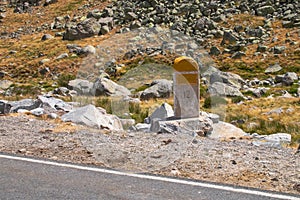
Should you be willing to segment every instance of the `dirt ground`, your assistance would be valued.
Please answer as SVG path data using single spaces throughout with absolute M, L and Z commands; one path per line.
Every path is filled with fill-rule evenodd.
M 284 148 L 279 149 L 254 146 L 249 139 L 222 141 L 196 136 L 184 135 L 130 132 L 109 133 L 102 130 L 97 130 L 71 124 L 60 123 L 54 120 L 43 120 L 27 115 L 15 115 L 13 116 L 0 116 L 0 152 L 10 153 L 75 163 L 103 166 L 120 170 L 141 173 L 139 172 L 158 174 L 231 184 L 294 194 L 300 194 L 300 153 L 295 153 L 296 149 Z

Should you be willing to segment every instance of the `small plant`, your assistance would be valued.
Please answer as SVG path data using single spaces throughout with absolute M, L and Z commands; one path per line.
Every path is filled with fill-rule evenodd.
M 75 75 L 71 74 L 61 74 L 58 78 L 57 82 L 58 86 L 63 87 L 67 87 L 70 80 L 74 80 L 76 77 Z

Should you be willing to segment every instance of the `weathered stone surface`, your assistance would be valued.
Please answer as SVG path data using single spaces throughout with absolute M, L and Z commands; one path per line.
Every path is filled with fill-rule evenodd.
M 37 108 L 30 111 L 31 114 L 36 116 L 40 116 L 44 114 L 45 114 L 45 110 L 42 108 Z
M 208 134 L 212 131 L 212 126 L 213 122 L 208 118 L 206 118 L 201 116 L 197 118 L 182 119 L 178 120 L 166 120 L 168 121 L 153 120 L 151 124 L 150 131 L 155 132 L 163 133 L 180 134 L 187 134 L 195 136 L 196 135 L 204 136 Z
M 42 105 L 40 106 L 44 107 L 51 106 L 49 107 L 55 110 L 62 110 L 66 112 L 69 112 L 73 110 L 73 106 L 67 103 L 60 99 L 55 98 L 50 96 L 45 96 L 39 95 L 38 98 L 38 100 L 42 102 Z
M 264 146 L 271 147 L 280 148 L 284 145 L 291 143 L 291 135 L 286 133 L 277 133 L 275 134 L 267 135 L 263 135 L 253 134 L 254 141 L 252 143 L 253 145 L 258 146 Z
M 265 73 L 274 73 L 279 71 L 283 69 L 282 68 L 277 62 L 275 65 L 272 65 L 268 67 L 265 71 Z
M 88 81 L 88 80 L 79 79 L 76 79 L 69 81 L 68 86 L 69 89 L 74 90 L 76 91 L 78 95 L 92 95 L 93 85 L 94 85 L 93 83 Z
M 224 96 L 235 97 L 244 97 L 242 93 L 239 90 L 239 89 L 228 85 L 224 83 L 218 82 L 216 82 L 209 86 L 208 91 L 210 95 Z
M 243 130 L 229 123 L 224 122 L 222 121 L 217 122 L 219 123 L 214 123 L 212 126 L 213 130 L 212 130 L 211 134 L 208 135 L 208 137 L 213 138 L 239 138 L 244 136 L 247 135 Z
M 223 83 L 229 86 L 231 86 L 240 89 L 245 83 L 245 82 L 239 75 L 229 72 L 224 72 L 219 71 L 211 73 L 210 78 L 210 84 L 217 82 Z
M 19 109 L 22 109 L 29 110 L 29 111 L 39 107 L 43 104 L 42 103 L 40 100 L 26 99 L 22 99 L 24 100 L 16 101 L 12 101 L 8 103 L 12 106 L 10 112 L 18 112 Z
M 141 93 L 140 98 L 142 100 L 146 100 L 158 98 L 167 98 L 171 96 L 173 90 L 172 87 L 172 81 L 162 79 L 160 80 L 156 80 L 152 82 L 150 87 L 146 89 Z
M 123 130 L 122 124 L 120 120 L 117 116 L 107 114 L 103 114 L 103 111 L 99 110 L 99 109 L 92 105 L 89 105 L 82 107 L 63 115 L 61 118 L 64 121 L 68 121 L 100 129 L 106 129 L 112 131 L 118 131 Z
M 260 7 L 256 10 L 257 14 L 257 15 L 261 16 L 265 16 L 269 14 L 271 14 L 275 12 L 275 9 L 271 6 L 262 6 L 264 7 Z
M 283 76 L 282 83 L 284 85 L 291 85 L 296 81 L 298 80 L 298 75 L 294 72 L 288 72 Z
M 41 40 L 43 41 L 48 40 L 53 38 L 53 36 L 49 34 L 46 34 L 42 36 Z
M 57 58 L 56 56 L 56 60 L 64 59 L 65 58 L 69 57 L 68 53 L 64 53 L 60 54 Z
M 161 120 L 165 120 L 170 117 L 173 117 L 174 116 L 174 112 L 171 106 L 172 105 L 166 104 L 168 103 L 164 103 L 158 108 L 147 118 L 144 120 L 149 124 L 154 119 Z
M 9 101 L 1 100 L 0 101 L 0 114 L 8 114 L 9 113 L 12 106 L 7 102 Z
M 131 95 L 131 93 L 128 89 L 123 86 L 119 85 L 111 80 L 106 78 L 99 78 L 101 79 L 97 79 L 93 85 L 93 94 L 96 96 L 106 95 L 109 96 L 127 96 Z
M 13 82 L 8 80 L 1 80 L 0 83 L 0 89 L 6 90 L 7 89 L 13 84 Z
M 94 18 L 89 18 L 81 22 L 75 26 L 67 29 L 63 37 L 64 40 L 78 40 L 96 35 L 98 35 L 100 31 L 101 27 L 100 23 Z

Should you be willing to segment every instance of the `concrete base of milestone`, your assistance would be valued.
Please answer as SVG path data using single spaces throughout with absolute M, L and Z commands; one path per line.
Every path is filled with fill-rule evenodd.
M 206 136 L 206 135 L 211 133 L 213 124 L 212 120 L 206 117 L 202 116 L 195 118 L 177 119 L 173 119 L 171 118 L 166 120 L 154 119 L 151 122 L 150 132 L 165 133 L 179 134 L 183 133 L 188 134 L 195 136 L 195 135 Z

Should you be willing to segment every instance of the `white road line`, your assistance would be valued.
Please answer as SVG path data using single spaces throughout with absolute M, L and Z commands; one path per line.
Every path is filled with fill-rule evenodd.
M 129 173 L 117 171 L 106 169 L 97 168 L 80 166 L 78 165 L 59 163 L 51 161 L 47 161 L 34 159 L 15 156 L 3 155 L 0 154 L 0 158 L 12 159 L 13 160 L 23 161 L 48 165 L 63 167 L 76 169 L 83 170 L 98 172 L 111 174 L 123 176 L 134 177 L 136 178 L 154 180 L 175 183 L 189 185 L 215 189 L 227 191 L 240 193 L 256 195 L 260 196 L 269 197 L 288 200 L 300 200 L 300 198 L 292 196 L 276 194 L 274 194 L 266 192 L 251 190 L 231 187 L 229 186 L 225 186 L 217 185 L 206 183 L 197 182 L 185 180 L 175 179 L 164 177 L 155 176 L 139 174 Z

